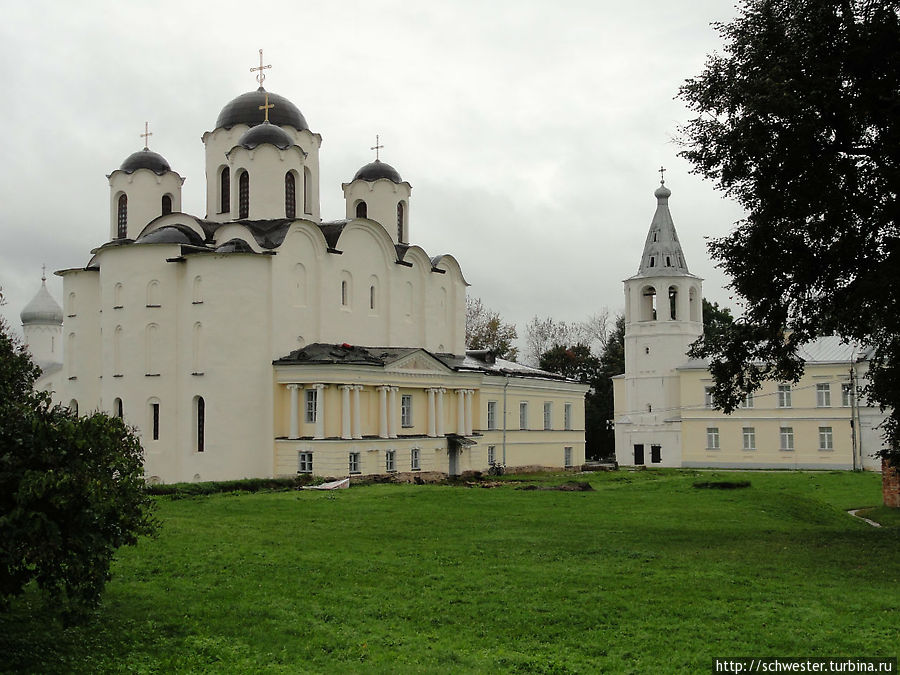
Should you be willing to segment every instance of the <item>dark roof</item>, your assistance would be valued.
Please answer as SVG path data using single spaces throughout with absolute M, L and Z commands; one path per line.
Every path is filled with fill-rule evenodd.
M 387 361 L 383 358 L 387 355 L 383 353 L 376 355 L 377 348 L 369 348 L 344 344 L 314 343 L 294 351 L 274 363 L 313 364 L 336 364 L 384 366 Z M 415 350 L 406 348 L 407 353 Z
M 390 180 L 396 183 L 403 182 L 399 174 L 393 167 L 377 159 L 375 161 L 365 165 L 357 171 L 352 180 L 362 180 L 372 182 L 382 178 Z
M 216 253 L 254 253 L 254 251 L 246 241 L 238 238 L 233 238 L 214 249 Z
M 265 105 L 266 95 L 265 89 L 261 87 L 255 91 L 248 92 L 237 97 L 224 106 L 219 115 L 216 122 L 216 128 L 231 128 L 239 124 L 245 124 L 253 126 L 263 123 L 265 116 L 260 107 Z M 288 125 L 298 130 L 308 130 L 309 128 L 303 115 L 297 107 L 287 99 L 275 93 L 268 92 L 268 102 L 275 107 L 269 109 L 268 118 L 272 124 L 281 126 Z
M 174 224 L 161 227 L 145 235 L 140 236 L 134 243 L 139 244 L 160 243 L 181 244 L 189 244 L 197 246 L 203 246 L 203 239 L 192 229 L 186 225 Z
M 127 173 L 132 173 L 139 169 L 148 169 L 161 176 L 172 169 L 166 159 L 159 154 L 144 147 L 144 149 L 131 154 L 123 161 L 119 169 Z
M 349 221 L 345 220 L 338 221 L 324 222 L 319 225 L 327 244 L 330 249 L 335 249 L 343 229 Z
M 260 145 L 267 143 L 284 150 L 294 145 L 293 141 L 288 133 L 281 128 L 265 120 L 262 124 L 252 127 L 244 133 L 238 141 L 238 145 L 242 146 L 248 149 L 253 149 Z

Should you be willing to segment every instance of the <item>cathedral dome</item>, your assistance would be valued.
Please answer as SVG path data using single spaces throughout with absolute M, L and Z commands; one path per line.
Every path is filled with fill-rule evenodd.
M 142 150 L 131 154 L 123 161 L 119 169 L 127 173 L 132 173 L 139 169 L 148 169 L 159 175 L 162 175 L 172 170 L 166 159 L 159 154 L 150 150 L 146 147 Z
M 46 287 L 45 279 L 42 279 L 42 285 L 35 297 L 25 306 L 20 315 L 23 326 L 36 323 L 45 324 L 63 324 L 63 312 L 60 306 L 52 297 Z
M 238 141 L 238 145 L 242 146 L 248 149 L 252 149 L 262 144 L 267 143 L 273 145 L 282 150 L 289 148 L 294 144 L 289 134 L 281 128 L 267 121 L 252 127 L 244 133 Z
M 266 90 L 261 87 L 255 91 L 248 92 L 237 97 L 224 106 L 219 115 L 216 122 L 216 128 L 230 128 L 240 124 L 254 126 L 262 123 L 264 116 L 260 107 L 266 104 Z M 290 125 L 299 131 L 310 129 L 303 115 L 297 107 L 287 99 L 277 94 L 268 92 L 268 103 L 273 106 L 269 111 L 269 121 L 275 125 Z
M 387 179 L 395 183 L 399 183 L 403 182 L 399 174 L 393 167 L 377 159 L 375 161 L 368 164 L 359 169 L 354 176 L 353 180 L 361 180 L 371 182 L 381 179 Z

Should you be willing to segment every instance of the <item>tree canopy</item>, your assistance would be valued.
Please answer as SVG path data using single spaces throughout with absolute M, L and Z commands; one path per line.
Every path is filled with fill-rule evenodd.
M 152 533 L 155 528 L 143 482 L 143 452 L 137 435 L 119 419 L 96 413 L 81 417 L 65 408 L 51 406 L 49 395 L 32 390 L 40 371 L 31 361 L 26 349 L 10 334 L 4 321 L 0 318 L 0 608 L 33 580 L 57 603 L 67 621 L 84 615 L 84 611 L 97 605 L 109 573 L 110 562 L 116 547 L 135 543 L 139 535 Z
M 517 339 L 517 333 L 515 325 L 503 322 L 498 312 L 492 310 L 486 307 L 479 298 L 466 297 L 466 321 L 465 326 L 466 348 L 474 350 L 485 349 L 491 350 L 497 357 L 509 360 L 516 360 L 518 350 L 513 345 L 513 341 Z
M 710 242 L 710 253 L 732 280 L 730 286 L 740 297 L 745 314 L 726 331 L 703 339 L 693 350 L 693 356 L 710 357 L 717 403 L 730 412 L 765 379 L 797 381 L 803 370 L 796 347 L 816 337 L 832 333 L 872 349 L 869 397 L 891 411 L 885 435 L 896 447 L 900 430 L 900 290 L 897 280 L 900 267 L 900 200 L 900 21 L 897 0 L 743 0 L 736 20 L 715 26 L 724 40 L 723 53 L 710 55 L 701 74 L 685 82 L 678 94 L 697 115 L 682 130 L 685 156 L 700 173 L 741 204 L 747 215 L 729 235 Z

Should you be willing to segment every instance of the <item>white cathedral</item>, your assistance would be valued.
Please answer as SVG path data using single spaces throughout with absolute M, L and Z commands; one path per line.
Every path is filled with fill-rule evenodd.
M 27 345 L 44 373 L 36 386 L 52 392 L 53 400 L 83 413 L 98 409 L 121 417 L 139 430 L 145 454 L 145 474 L 152 483 L 311 474 L 328 476 L 484 470 L 495 463 L 509 467 L 576 467 L 584 462 L 584 397 L 587 387 L 552 374 L 465 349 L 466 281 L 453 255 L 431 256 L 411 241 L 410 186 L 393 167 L 375 157 L 342 186 L 347 208 L 342 219 L 323 221 L 320 215 L 319 154 L 321 140 L 292 101 L 264 89 L 260 70 L 259 86 L 224 105 L 212 130 L 203 134 L 206 162 L 206 216 L 200 217 L 181 212 L 183 179 L 161 155 L 146 148 L 130 155 L 109 176 L 109 237 L 82 267 L 62 270 L 64 300 L 62 310 L 43 285 L 21 316 Z

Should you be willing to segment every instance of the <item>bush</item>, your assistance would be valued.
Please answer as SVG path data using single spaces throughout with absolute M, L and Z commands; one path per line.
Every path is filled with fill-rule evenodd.
M 155 532 L 150 499 L 144 492 L 142 449 L 137 435 L 120 420 L 98 412 L 81 418 L 65 408 L 51 406 L 49 396 L 31 389 L 39 371 L 30 361 L 26 351 L 8 333 L 5 325 L 0 321 L 0 608 L 33 581 L 57 603 L 67 623 L 84 616 L 86 611 L 97 606 L 108 576 L 111 559 L 118 546 L 135 544 L 139 536 Z

